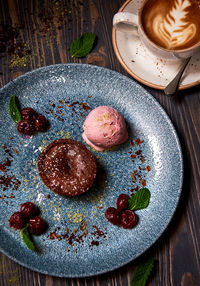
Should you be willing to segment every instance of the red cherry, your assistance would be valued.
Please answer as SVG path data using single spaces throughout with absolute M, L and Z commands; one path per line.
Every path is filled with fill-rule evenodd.
M 128 201 L 130 197 L 129 195 L 125 194 L 120 194 L 117 199 L 116 203 L 117 207 L 117 210 L 120 211 L 127 209 L 128 209 Z
M 28 222 L 30 234 L 31 233 L 35 235 L 41 235 L 45 230 L 47 226 L 45 221 L 39 216 L 35 216 L 37 217 L 31 218 Z
M 20 229 L 24 228 L 26 224 L 25 219 L 22 213 L 20 212 L 16 212 L 14 213 L 13 213 L 9 220 L 9 224 L 11 228 L 12 227 L 16 229 Z
M 108 207 L 105 213 L 105 216 L 109 222 L 115 225 L 120 225 L 121 223 L 121 218 L 120 213 L 117 209 L 113 207 L 109 207 L 109 209 Z
M 44 115 L 39 115 L 35 120 L 34 122 L 34 126 L 37 131 L 44 131 L 46 128 L 47 124 L 47 120 L 45 116 Z
M 34 126 L 30 121 L 23 120 L 21 121 L 17 124 L 17 128 L 18 132 L 23 134 L 26 135 L 33 135 L 34 131 L 35 131 Z
M 24 108 L 21 110 L 21 115 L 23 120 L 29 121 L 33 122 L 37 117 L 38 116 L 36 111 L 32 108 L 28 107 Z
M 29 219 L 35 216 L 36 216 L 37 212 L 38 212 L 38 208 L 37 207 L 34 203 L 30 202 L 26 202 L 22 204 L 20 208 L 20 210 L 23 215 L 26 219 Z
M 129 210 L 124 210 L 121 215 L 121 223 L 122 227 L 126 229 L 130 229 L 134 227 L 136 225 L 138 221 L 138 217 L 133 211 Z

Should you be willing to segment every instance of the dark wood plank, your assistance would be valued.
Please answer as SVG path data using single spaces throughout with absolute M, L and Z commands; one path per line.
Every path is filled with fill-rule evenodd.
M 145 87 L 158 101 L 164 108 L 171 119 L 178 133 L 182 147 L 185 166 L 185 175 L 182 196 L 175 215 L 167 229 L 157 242 L 142 256 L 129 264 L 115 271 L 98 276 L 80 279 L 65 279 L 48 276 L 34 272 L 16 263 L 1 253 L 0 257 L 0 285 L 5 286 L 9 285 L 22 286 L 49 286 L 53 285 L 74 286 L 97 286 L 103 285 L 116 286 L 130 285 L 130 280 L 135 267 L 147 257 L 153 255 L 156 259 L 156 265 L 148 285 L 183 286 L 195 286 L 200 285 L 200 219 L 200 127 L 200 90 L 198 86 L 191 89 L 179 92 L 177 97 L 172 98 L 166 96 L 160 91 Z M 120 0 L 62 0 L 46 0 L 42 1 L 36 0 L 0 0 L 0 24 L 5 26 L 9 35 L 9 39 L 6 43 L 7 50 L 2 53 L 0 45 L 0 83 L 1 87 L 16 77 L 36 68 L 57 63 L 87 63 L 106 67 L 121 73 L 131 78 L 118 62 L 113 50 L 111 37 L 112 31 L 112 18 L 124 2 Z M 69 53 L 69 44 L 83 33 L 91 31 L 98 35 L 98 40 L 93 50 L 86 58 L 80 59 L 72 58 Z

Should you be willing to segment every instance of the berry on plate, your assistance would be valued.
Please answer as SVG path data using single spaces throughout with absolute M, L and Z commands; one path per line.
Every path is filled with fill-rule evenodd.
M 131 210 L 124 210 L 121 215 L 121 226 L 126 229 L 130 229 L 134 227 L 137 223 L 138 221 L 138 217 L 135 212 L 134 212 Z
M 20 210 L 23 215 L 26 219 L 29 219 L 35 216 L 36 216 L 37 212 L 38 214 L 38 209 L 36 205 L 34 203 L 30 202 L 26 202 L 24 203 L 20 206 Z
M 46 226 L 47 226 L 45 221 L 39 216 L 35 216 L 37 217 L 32 218 L 28 221 L 29 229 L 30 233 L 36 235 L 41 235 L 46 230 Z
M 117 209 L 113 207 L 109 207 L 109 209 L 108 207 L 105 213 L 105 216 L 109 222 L 115 225 L 120 225 L 121 223 L 121 217 L 120 213 Z
M 11 216 L 9 220 L 9 224 L 11 228 L 12 227 L 16 229 L 21 229 L 25 227 L 26 223 L 25 219 L 22 213 L 20 212 L 14 212 Z

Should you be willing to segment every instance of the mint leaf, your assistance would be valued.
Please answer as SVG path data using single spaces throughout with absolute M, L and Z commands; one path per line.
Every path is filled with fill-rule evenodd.
M 70 51 L 69 51 L 72 57 L 77 57 L 77 58 L 86 56 L 92 50 L 93 46 L 96 36 L 94 33 L 90 32 L 89 33 L 85 33 L 79 38 L 70 44 Z
M 129 209 L 132 210 L 136 210 L 143 209 L 147 207 L 149 203 L 151 195 L 149 190 L 146 188 L 140 188 L 129 200 Z
M 136 269 L 131 280 L 131 286 L 145 286 L 148 278 L 153 268 L 155 260 L 151 257 L 146 261 L 139 265 Z
M 17 122 L 21 121 L 21 114 L 16 103 L 16 97 L 17 96 L 13 95 L 10 100 L 9 105 L 9 113 L 14 122 L 19 123 Z
M 35 251 L 36 249 L 36 247 L 33 241 L 32 240 L 28 230 L 28 223 L 20 232 L 23 240 L 26 245 L 30 250 Z

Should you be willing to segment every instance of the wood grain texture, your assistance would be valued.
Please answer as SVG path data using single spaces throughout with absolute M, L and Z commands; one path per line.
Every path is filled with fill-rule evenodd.
M 159 286 L 200 286 L 200 86 L 191 89 L 179 92 L 177 97 L 167 97 L 160 91 L 145 87 L 160 103 L 169 115 L 178 133 L 182 146 L 185 168 L 183 191 L 177 210 L 169 226 L 159 240 L 143 255 L 134 261 L 119 269 L 103 275 L 81 279 L 62 279 L 37 273 L 19 265 L 2 254 L 0 256 L 0 286 L 6 286 L 10 285 L 19 286 L 101 286 L 121 286 L 130 285 L 131 276 L 136 266 L 146 258 L 152 255 L 156 258 L 156 265 L 147 285 Z M 121 73 L 131 78 L 118 62 L 113 50 L 111 38 L 112 30 L 112 18 L 125 1 L 119 0 L 28 0 L 0 0 L 0 28 L 0 33 L 5 35 L 5 28 L 9 36 L 4 42 L 0 41 L 0 86 L 2 87 L 11 80 L 26 72 L 42 66 L 60 63 L 87 63 L 106 67 Z M 82 59 L 72 58 L 69 53 L 69 44 L 83 33 L 91 31 L 97 33 L 98 39 L 92 52 L 86 57 Z

